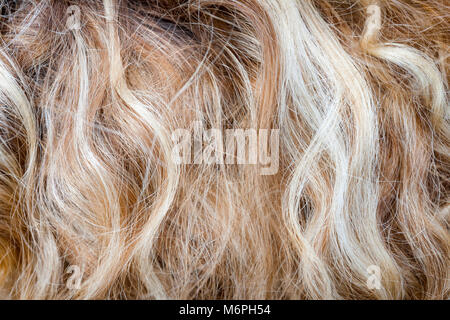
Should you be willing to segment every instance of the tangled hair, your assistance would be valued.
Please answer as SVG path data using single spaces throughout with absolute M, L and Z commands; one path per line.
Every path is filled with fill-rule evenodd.
M 0 1 L 0 297 L 10 299 L 410 299 L 449 299 L 450 138 L 448 94 L 450 9 L 446 0 L 241 0 L 172 0 Z M 275 175 L 260 175 L 260 164 L 236 165 L 176 164 L 172 159 L 172 132 L 178 128 L 189 128 L 198 121 L 206 128 L 231 129 L 236 128 L 279 129 L 279 168 Z M 375 266 L 380 272 L 379 287 L 368 287 L 368 268 Z M 80 286 L 68 286 L 73 265 L 82 268 Z

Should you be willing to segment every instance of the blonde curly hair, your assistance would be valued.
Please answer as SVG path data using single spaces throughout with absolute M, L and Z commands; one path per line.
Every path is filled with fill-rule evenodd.
M 15 299 L 449 299 L 449 264 L 450 162 L 448 86 L 450 11 L 447 1 L 365 0 L 178 0 L 0 1 L 0 260 L 0 298 Z M 236 128 L 279 129 L 279 171 L 272 175 L 260 175 L 260 164 L 236 165 L 177 164 L 172 161 L 172 132 L 178 128 L 190 128 L 195 121 L 206 127 L 224 130 Z M 78 286 L 67 286 L 74 265 L 83 270 Z M 379 270 L 379 286 L 368 286 L 369 269 L 374 266 Z

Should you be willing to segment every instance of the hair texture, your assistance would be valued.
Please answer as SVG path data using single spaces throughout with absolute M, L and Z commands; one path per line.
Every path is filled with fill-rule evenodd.
M 0 297 L 8 299 L 449 299 L 450 132 L 448 103 L 450 8 L 446 0 L 341 0 L 204 0 L 0 1 Z M 273 175 L 260 175 L 259 165 L 176 165 L 172 160 L 172 130 L 187 128 L 200 121 L 206 128 L 279 129 L 279 171 Z M 67 286 L 69 266 L 79 266 L 83 271 L 81 284 L 74 289 Z M 379 267 L 380 288 L 368 289 L 369 266 Z M 68 8 L 77 5 L 80 26 L 70 28 Z

